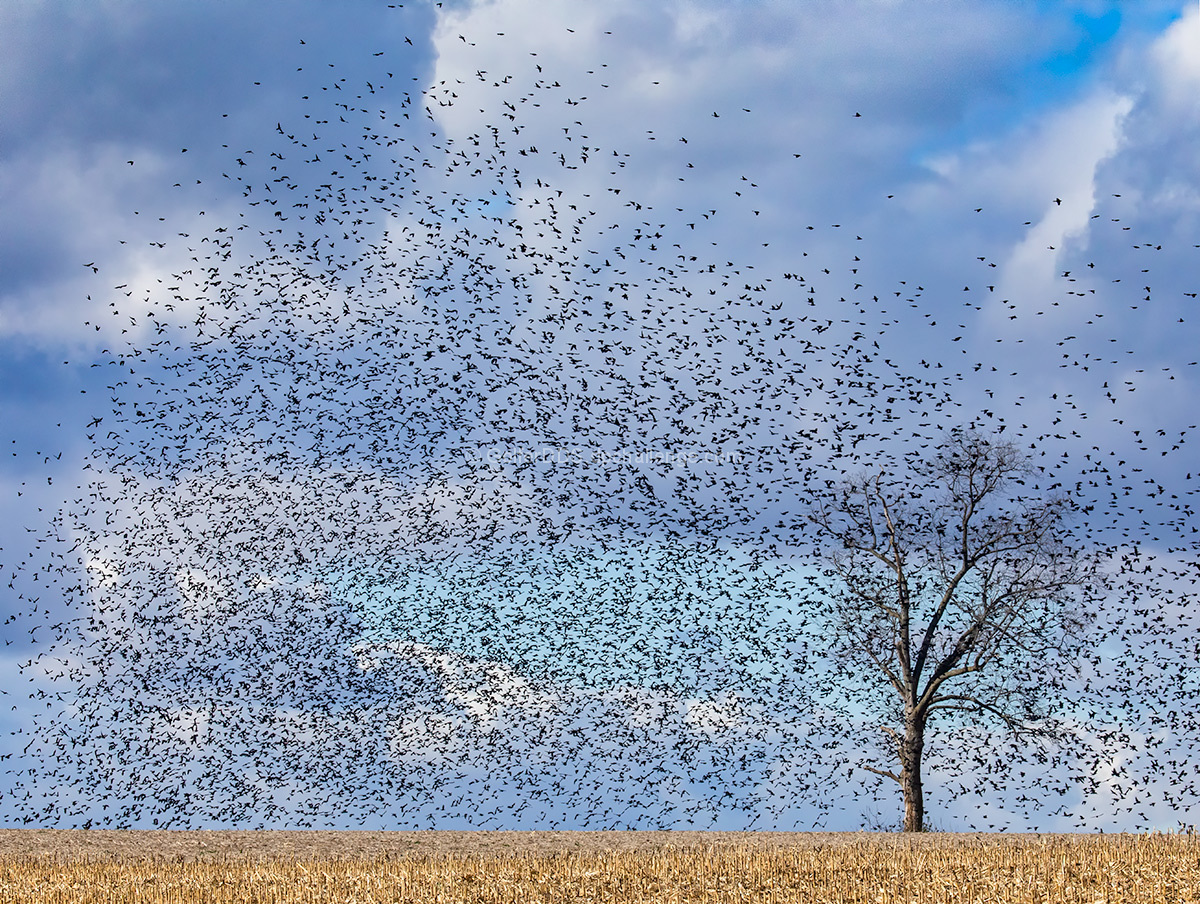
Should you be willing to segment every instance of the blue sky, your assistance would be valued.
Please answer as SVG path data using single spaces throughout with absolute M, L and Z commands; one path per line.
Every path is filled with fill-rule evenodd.
M 1035 447 L 1051 483 L 1103 463 L 1111 480 L 1080 486 L 1099 505 L 1089 537 L 1150 555 L 1168 639 L 1129 637 L 1157 666 L 1195 668 L 1186 630 L 1195 557 L 1196 292 L 1200 290 L 1200 8 L 1185 2 L 672 2 L 153 3 L 136 0 L 51 5 L 17 0 L 0 9 L 0 442 L 5 680 L 12 794 L 56 795 L 52 745 L 25 750 L 51 679 L 19 665 L 45 652 L 70 605 L 118 599 L 124 613 L 175 605 L 192 631 L 212 607 L 298 595 L 392 614 L 393 646 L 377 665 L 324 699 L 376 701 L 378 718 L 353 728 L 375 753 L 356 774 L 368 786 L 391 756 L 432 757 L 438 719 L 460 719 L 462 761 L 441 760 L 426 803 L 367 814 L 373 825 L 456 824 L 442 808 L 487 770 L 469 756 L 542 762 L 569 736 L 597 779 L 569 794 L 539 772 L 537 806 L 521 807 L 522 782 L 488 788 L 496 826 L 705 824 L 852 827 L 895 802 L 855 775 L 823 810 L 792 772 L 804 736 L 782 679 L 766 680 L 721 607 L 760 605 L 764 638 L 795 630 L 783 578 L 808 573 L 784 555 L 769 591 L 744 568 L 753 531 L 797 516 L 796 489 L 839 465 L 834 442 L 853 443 L 858 466 L 891 442 L 969 421 Z M 1150 790 L 1142 814 L 1122 809 L 1113 776 L 1070 817 L 1000 798 L 943 801 L 946 824 L 1015 828 L 1171 826 L 1177 810 Z M 597 727 L 620 721 L 652 747 L 646 699 L 672 711 L 646 774 L 676 776 L 646 797 Z M 346 797 L 291 775 L 249 821 L 334 823 Z M 211 785 L 220 745 L 193 755 L 195 822 L 236 819 L 211 801 L 275 781 L 235 770 Z M 602 339 L 541 338 L 570 305 L 602 327 L 643 322 L 656 339 L 613 352 Z M 697 774 L 671 757 L 691 743 L 700 758 L 744 743 L 764 757 L 757 778 Z M 340 193 L 360 211 L 322 245 L 288 250 Z M 420 673 L 429 681 L 428 718 L 396 716 L 387 688 Z M 146 825 L 159 811 L 132 809 L 116 787 L 75 812 Z M 1195 725 L 1153 726 L 1173 761 L 1195 764 Z M 594 604 L 558 638 L 547 620 L 567 588 Z M 665 576 L 675 540 L 712 556 L 673 586 Z M 639 529 L 639 541 L 599 550 L 603 512 Z M 313 632 L 314 662 L 349 662 L 350 640 Z M 429 576 L 413 561 L 444 546 L 459 549 L 459 564 Z M 472 155 L 503 129 L 510 152 L 501 171 Z M 317 677 L 288 711 L 302 722 L 321 710 Z M 133 630 L 127 641 L 156 664 L 175 650 Z M 548 531 L 580 555 L 540 558 L 530 550 Z M 942 405 L 908 401 L 902 376 L 925 380 Z M 223 325 L 214 302 L 233 284 L 244 303 Z M 616 647 L 608 608 L 638 627 Z M 235 543 L 217 529 L 239 517 L 252 526 Z M 686 493 L 691 521 L 657 504 Z M 838 383 L 857 365 L 873 375 L 859 387 Z M 211 637 L 189 651 L 216 669 Z M 540 713 L 549 739 L 530 740 L 530 713 Z M 242 651 L 230 658 L 250 674 L 264 665 Z M 594 727 L 586 742 L 566 729 L 577 719 Z M 30 811 L 0 798 L 5 820 Z M 404 378 L 409 362 L 439 383 Z M 136 758 L 115 769 L 136 784 Z M 254 746 L 228 722 L 229 743 Z M 340 269 L 367 242 L 377 251 Z M 654 609 L 692 593 L 690 607 Z

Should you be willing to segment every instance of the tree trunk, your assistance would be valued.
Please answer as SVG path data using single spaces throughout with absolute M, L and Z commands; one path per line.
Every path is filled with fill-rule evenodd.
M 902 756 L 902 783 L 905 813 L 903 831 L 908 832 L 925 832 L 925 823 L 921 763 L 923 754 L 925 719 L 909 714 L 906 720 L 906 728 Z

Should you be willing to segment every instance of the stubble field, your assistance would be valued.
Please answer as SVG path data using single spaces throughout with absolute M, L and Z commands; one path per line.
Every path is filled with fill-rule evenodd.
M 133 904 L 271 904 L 323 902 L 623 902 L 897 902 L 1120 904 L 1125 901 L 1200 904 L 1200 837 L 1126 834 L 1117 836 L 938 834 L 915 836 L 872 834 L 663 832 L 222 832 L 0 830 L 0 901 L 36 904 L 129 902 Z

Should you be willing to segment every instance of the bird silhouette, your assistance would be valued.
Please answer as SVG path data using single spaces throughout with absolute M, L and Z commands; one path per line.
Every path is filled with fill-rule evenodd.
M 1177 620 L 1195 601 L 1197 534 L 1187 420 L 1144 430 L 1136 398 L 1185 380 L 1107 317 L 1119 305 L 1191 329 L 1182 299 L 1160 300 L 1151 274 L 1062 266 L 1062 249 L 1035 243 L 1056 288 L 1038 298 L 1008 294 L 991 255 L 968 253 L 972 284 L 927 273 L 889 275 L 869 222 L 813 220 L 789 233 L 761 223 L 781 165 L 803 156 L 790 148 L 758 173 L 726 174 L 719 196 L 676 207 L 677 194 L 638 189 L 691 179 L 726 121 L 756 127 L 751 97 L 701 116 L 679 140 L 610 147 L 588 106 L 608 75 L 530 57 L 507 67 L 405 85 L 384 69 L 356 82 L 328 60 L 298 122 L 281 117 L 256 146 L 228 150 L 221 175 L 238 203 L 204 231 L 163 232 L 148 247 L 179 265 L 128 314 L 129 283 L 112 287 L 111 409 L 88 421 L 90 481 L 50 523 L 36 560 L 14 566 L 30 636 L 30 698 L 42 705 L 25 816 L 56 823 L 187 827 L 216 824 L 593 828 L 778 827 L 802 802 L 821 819 L 879 793 L 896 757 L 882 725 L 904 725 L 888 681 L 901 645 L 890 622 L 853 607 L 882 577 L 847 588 L 837 569 L 858 554 L 904 566 L 934 654 L 995 634 L 970 704 L 945 698 L 929 769 L 992 818 L 987 796 L 1016 786 L 1015 809 L 1034 814 L 1058 793 L 1082 794 L 1081 821 L 1093 793 L 1145 802 L 1111 767 L 1135 744 L 1159 800 L 1194 806 L 1195 782 L 1183 783 L 1161 738 L 1133 724 L 1194 731 L 1194 634 Z M 1036 643 L 1018 631 L 1039 609 L 977 623 L 970 595 L 1018 564 L 1003 555 L 936 606 L 937 583 L 957 561 L 944 495 L 928 467 L 963 430 L 1028 456 L 997 508 L 981 512 L 1003 546 L 1042 528 L 1028 500 L 1058 499 L 1073 515 L 1036 554 L 1076 569 L 1034 601 L 1055 614 Z M 826 512 L 863 513 L 846 499 L 870 475 L 898 515 L 871 513 L 872 538 Z M 1110 192 L 1094 228 L 1127 244 L 1129 204 Z M 768 270 L 745 250 L 747 243 L 795 248 L 788 270 Z M 955 207 L 1015 230 L 1019 220 L 968 197 Z M 1125 690 L 1154 683 L 1163 707 L 1150 718 Z M 459 35 L 458 53 L 480 55 L 507 36 Z M 70 610 L 64 619 L 36 607 L 51 588 Z M 1153 235 L 1137 251 L 1150 259 L 1179 239 Z M 416 51 L 407 35 L 369 60 Z M 1052 360 L 1062 380 L 1029 381 Z M 906 558 L 885 545 L 922 537 Z

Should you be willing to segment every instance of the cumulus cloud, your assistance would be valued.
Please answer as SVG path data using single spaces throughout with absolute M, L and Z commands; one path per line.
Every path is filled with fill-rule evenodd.
M 1085 249 L 1089 224 L 1097 203 L 1096 169 L 1117 149 L 1122 119 L 1133 106 L 1128 97 L 1099 95 L 1066 110 L 1055 111 L 1033 136 L 1021 136 L 1013 148 L 992 149 L 991 161 L 1004 160 L 1009 177 L 999 176 L 999 184 L 1011 186 L 1018 183 L 1031 209 L 1040 211 L 1024 239 L 1015 245 L 1000 266 L 996 291 L 1018 304 L 1018 311 L 1047 311 L 1047 301 L 1057 298 L 1061 291 L 1058 276 L 1070 242 L 1076 254 Z M 1046 323 L 1038 323 L 1036 329 L 1047 329 Z M 1021 323 L 1033 322 L 1023 317 Z
M 809 6 L 767 3 L 731 8 L 712 3 L 539 5 L 505 0 L 459 6 L 445 13 L 434 36 L 437 58 L 435 92 L 454 90 L 454 106 L 430 108 L 456 141 L 480 132 L 506 101 L 520 114 L 521 134 L 509 143 L 542 146 L 561 142 L 563 121 L 576 145 L 589 146 L 612 166 L 565 167 L 548 155 L 530 155 L 520 161 L 527 183 L 540 176 L 599 214 L 602 227 L 637 212 L 623 208 L 628 197 L 657 207 L 652 224 L 670 216 L 696 225 L 668 241 L 718 239 L 723 255 L 793 269 L 799 249 L 827 259 L 853 256 L 852 246 L 802 232 L 808 225 L 851 224 L 879 210 L 885 194 L 919 173 L 913 157 L 929 146 L 946 145 L 979 106 L 1003 109 L 1021 66 L 1059 36 L 1054 29 L 1035 29 L 1008 4 L 899 4 L 864 2 Z M 514 88 L 536 78 L 539 64 L 547 75 L 531 93 Z M 720 235 L 706 231 L 709 210 L 719 214 Z M 618 172 L 624 195 L 612 195 L 610 169 Z M 638 168 L 624 170 L 623 154 L 634 154 Z M 491 40 L 499 33 L 524 36 L 522 41 Z
M 351 647 L 360 668 L 367 672 L 385 668 L 385 659 L 394 657 L 429 670 L 437 679 L 446 702 L 465 711 L 476 727 L 486 733 L 495 729 L 503 714 L 510 710 L 519 711 L 523 718 L 537 718 L 546 714 L 555 707 L 560 697 L 551 691 L 536 688 L 529 680 L 504 663 L 492 660 L 473 660 L 451 651 L 425 644 L 402 641 L 369 642 L 361 641 Z
M 1150 51 L 1150 58 L 1156 65 L 1158 78 L 1164 98 L 1176 112 L 1196 114 L 1200 111 L 1200 60 L 1195 53 L 1196 43 L 1200 38 L 1200 7 L 1188 3 L 1182 17 L 1168 28 L 1164 34 L 1155 41 Z

